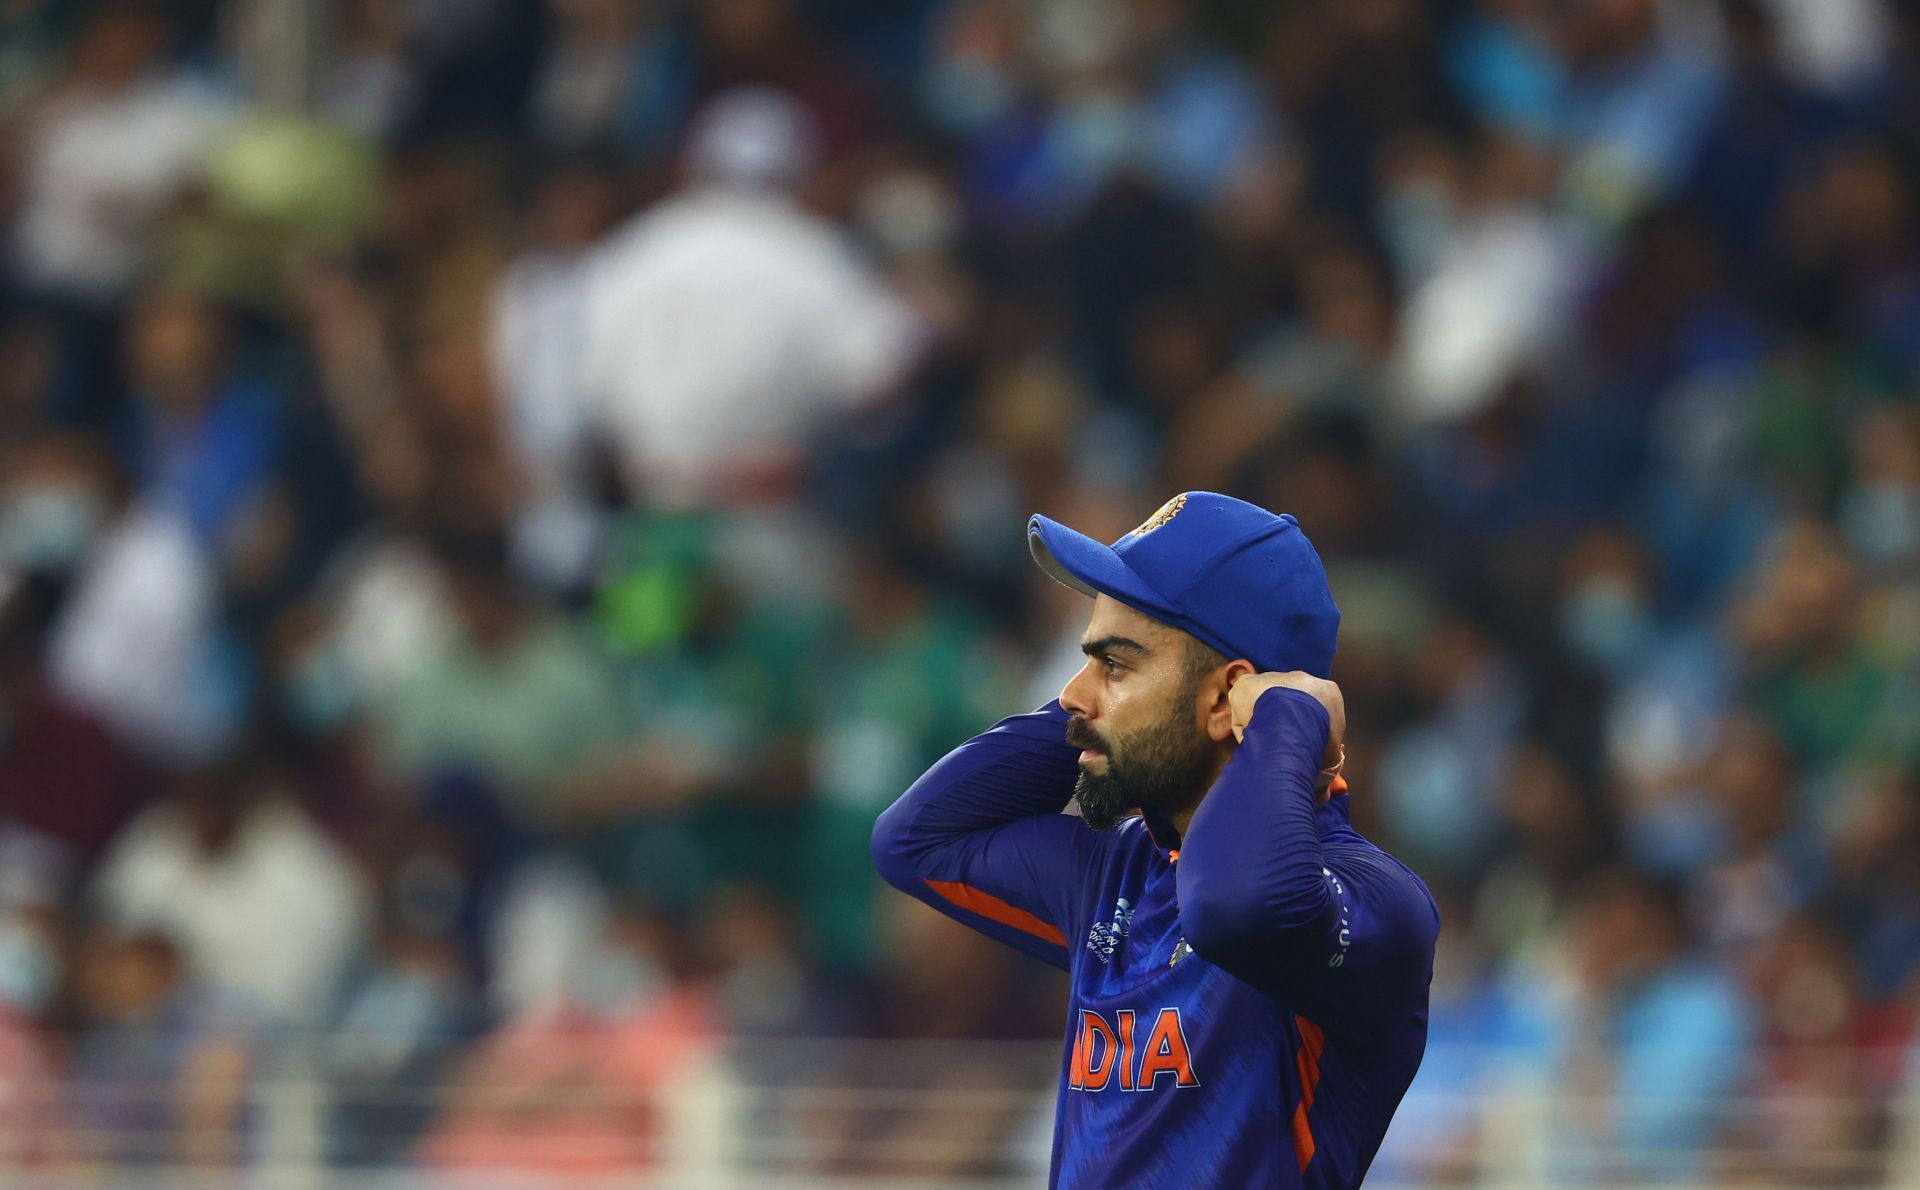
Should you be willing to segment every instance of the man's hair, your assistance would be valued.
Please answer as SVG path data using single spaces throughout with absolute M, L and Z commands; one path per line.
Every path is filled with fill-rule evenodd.
M 1192 690 L 1206 675 L 1228 663 L 1229 659 L 1217 650 L 1195 637 L 1188 636 L 1183 671 L 1183 688 Z

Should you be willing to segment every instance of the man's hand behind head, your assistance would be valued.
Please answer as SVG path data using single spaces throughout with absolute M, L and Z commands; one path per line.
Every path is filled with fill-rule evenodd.
M 1260 695 L 1270 689 L 1282 687 L 1300 690 L 1313 696 L 1329 712 L 1330 730 L 1326 750 L 1322 757 L 1318 791 L 1323 801 L 1335 782 L 1344 759 L 1345 710 L 1343 697 L 1336 683 L 1301 671 L 1249 673 L 1235 681 L 1228 692 L 1236 738 L 1241 738 Z

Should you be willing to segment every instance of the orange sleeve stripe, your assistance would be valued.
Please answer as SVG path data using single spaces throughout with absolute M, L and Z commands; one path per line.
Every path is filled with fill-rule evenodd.
M 1300 1078 L 1301 1098 L 1291 1121 L 1294 1145 L 1299 1170 L 1304 1173 L 1317 1150 L 1310 1127 L 1309 1115 L 1320 1076 L 1319 1059 L 1324 1047 L 1324 1032 L 1312 1022 L 1296 1015 L 1295 1020 L 1302 1044 L 1296 1055 L 1296 1064 Z
M 928 880 L 926 884 L 935 892 L 952 904 L 993 921 L 1020 930 L 1057 946 L 1065 947 L 1065 937 L 1058 928 L 998 898 L 962 883 Z

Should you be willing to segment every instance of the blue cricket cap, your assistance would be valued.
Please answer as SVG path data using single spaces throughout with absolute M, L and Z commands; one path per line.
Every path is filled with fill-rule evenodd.
M 1201 640 L 1231 659 L 1247 659 L 1265 671 L 1301 671 L 1329 679 L 1340 617 L 1319 558 L 1292 515 L 1276 515 L 1250 503 L 1216 493 L 1197 491 L 1176 496 L 1136 529 L 1109 546 L 1038 514 L 1029 519 L 1028 538 L 1033 558 L 1054 580 L 1089 595 L 1104 594 Z

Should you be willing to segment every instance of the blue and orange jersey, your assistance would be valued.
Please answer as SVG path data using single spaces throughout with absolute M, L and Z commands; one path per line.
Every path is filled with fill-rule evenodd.
M 1050 1182 L 1051 1187 L 1347 1187 L 1359 1184 L 1422 1057 L 1438 914 L 1422 881 L 1351 828 L 1344 793 L 1316 805 L 1315 780 L 1330 728 L 1326 710 L 1305 692 L 1281 688 L 1262 693 L 1239 746 L 1179 839 L 1166 821 L 1135 818 L 1098 832 L 1063 811 L 1076 779 L 1078 749 L 1064 742 L 1067 715 L 1057 704 L 1003 721 L 942 759 L 880 817 L 873 836 L 875 862 L 890 883 L 960 920 L 1071 974 Z

